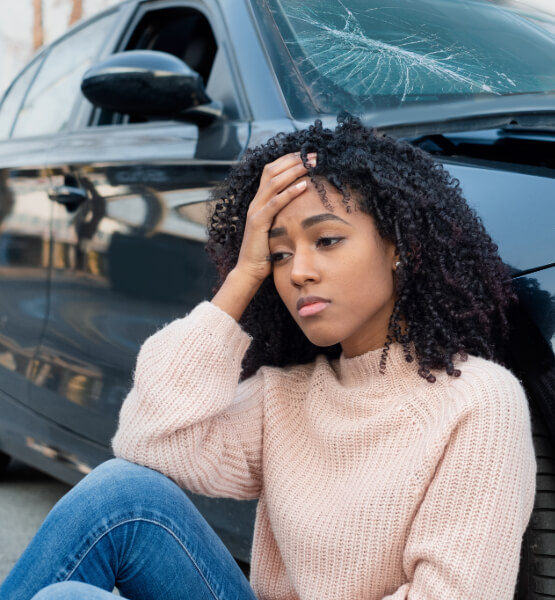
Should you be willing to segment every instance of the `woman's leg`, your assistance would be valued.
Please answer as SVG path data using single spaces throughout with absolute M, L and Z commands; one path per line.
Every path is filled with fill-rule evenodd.
M 73 581 L 67 581 L 50 585 L 42 590 L 32 598 L 35 600 L 117 600 L 116 596 L 97 587 L 85 583 Z M 125 599 L 120 597 L 120 600 L 127 600 Z
M 76 581 L 90 584 L 108 592 L 117 586 L 123 596 L 131 600 L 224 599 L 256 599 L 247 580 L 223 544 L 180 488 L 174 482 L 155 471 L 116 458 L 101 465 L 86 477 L 57 503 L 0 589 L 0 600 L 27 600 L 53 582 Z

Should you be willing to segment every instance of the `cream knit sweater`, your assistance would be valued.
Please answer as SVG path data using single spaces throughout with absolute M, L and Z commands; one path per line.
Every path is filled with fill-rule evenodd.
M 378 370 L 381 349 L 358 357 L 330 362 L 321 356 L 312 364 L 285 369 L 262 368 L 255 376 L 238 385 L 241 361 L 250 339 L 230 316 L 206 301 L 184 318 L 173 322 L 145 341 L 138 357 L 134 385 L 123 406 L 113 446 L 117 456 L 157 469 L 194 493 L 243 499 L 259 498 L 252 557 L 252 586 L 260 600 L 504 600 L 512 599 L 519 563 L 519 547 L 532 509 L 535 486 L 535 462 L 527 403 L 519 383 L 507 370 L 491 362 L 473 357 L 461 364 L 462 376 L 455 379 L 439 372 L 433 385 L 418 377 L 414 363 L 407 363 L 398 345 L 391 348 L 384 376 Z

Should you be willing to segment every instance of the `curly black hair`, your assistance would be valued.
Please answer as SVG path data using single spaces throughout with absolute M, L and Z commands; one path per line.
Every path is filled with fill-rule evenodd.
M 400 263 L 396 273 L 396 300 L 380 365 L 384 373 L 389 347 L 395 341 L 403 344 L 408 362 L 416 358 L 419 374 L 431 382 L 436 381 L 431 369 L 445 369 L 450 376 L 460 375 L 453 362 L 456 353 L 464 359 L 469 354 L 498 360 L 500 346 L 508 333 L 507 308 L 514 298 L 508 269 L 499 258 L 497 249 L 474 210 L 469 207 L 462 195 L 458 181 L 427 153 L 405 142 L 377 134 L 354 117 L 344 114 L 339 116 L 336 130 L 326 129 L 318 119 L 308 129 L 286 134 L 280 133 L 260 146 L 249 150 L 214 194 L 216 205 L 210 220 L 207 250 L 218 268 L 221 284 L 237 263 L 249 204 L 257 191 L 264 166 L 285 154 L 299 151 L 311 179 L 326 205 L 327 201 L 322 180 L 326 180 L 342 193 L 347 210 L 352 210 L 353 203 L 372 217 L 382 238 L 395 244 Z M 340 346 L 321 348 L 309 342 L 286 309 L 270 276 L 263 283 L 242 317 L 241 325 L 254 338 L 243 363 L 243 378 L 253 375 L 261 365 L 282 366 L 311 362 L 318 353 L 334 358 L 340 354 Z M 316 166 L 311 168 L 307 159 L 308 152 L 317 152 Z

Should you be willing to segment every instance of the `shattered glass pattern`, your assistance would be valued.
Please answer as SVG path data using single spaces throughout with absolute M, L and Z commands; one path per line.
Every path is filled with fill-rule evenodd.
M 296 0 L 272 0 L 272 12 L 293 60 L 315 104 L 324 110 L 334 110 L 346 106 L 356 110 L 380 107 L 395 107 L 407 102 L 442 101 L 480 95 L 500 95 L 555 89 L 555 71 L 553 67 L 555 52 L 555 37 L 510 13 L 486 2 L 441 0 L 392 0 L 388 2 L 373 0 L 321 0 L 311 3 L 301 3 Z

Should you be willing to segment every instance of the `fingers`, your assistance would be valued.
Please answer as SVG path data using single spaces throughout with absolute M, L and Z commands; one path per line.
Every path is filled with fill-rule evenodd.
M 267 165 L 264 169 L 259 188 L 248 209 L 242 242 L 237 264 L 235 268 L 238 273 L 242 273 L 247 280 L 261 281 L 271 273 L 271 265 L 267 259 L 269 252 L 269 242 L 268 233 L 277 214 L 290 202 L 305 191 L 307 187 L 307 178 L 297 181 L 307 174 L 307 169 L 303 164 L 299 154 L 288 154 Z M 309 162 L 314 165 L 316 156 L 308 155 Z
M 300 153 L 290 153 L 279 158 L 272 162 L 265 165 L 261 178 L 261 185 L 265 185 L 268 181 L 281 175 L 289 169 L 303 165 Z M 307 156 L 309 163 L 315 163 L 316 153 L 309 153 Z
M 259 188 L 257 193 L 251 204 L 251 211 L 259 210 L 271 200 L 281 193 L 296 180 L 307 174 L 307 168 L 305 167 L 299 154 L 289 154 L 281 157 L 271 163 L 267 164 L 264 168 Z M 307 156 L 310 164 L 315 167 L 316 154 L 312 153 Z
M 262 221 L 266 223 L 269 229 L 276 215 L 288 204 L 306 190 L 307 186 L 307 180 L 305 179 L 294 184 L 290 185 L 280 193 L 270 198 L 262 208 L 258 212 L 258 218 Z

